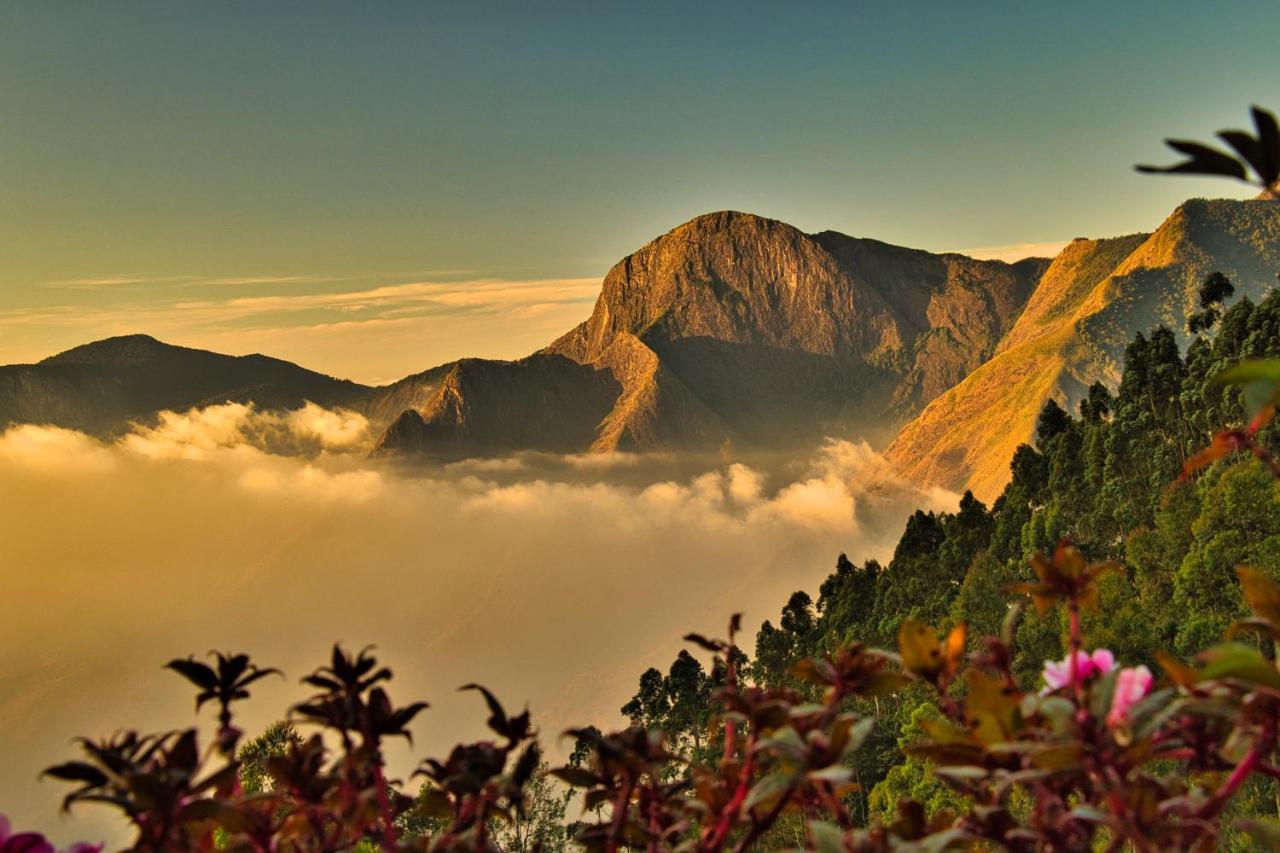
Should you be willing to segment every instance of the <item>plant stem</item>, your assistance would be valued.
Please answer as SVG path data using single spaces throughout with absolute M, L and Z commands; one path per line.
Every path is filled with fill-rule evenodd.
M 388 792 L 388 788 L 381 764 L 381 758 L 379 755 L 375 773 L 376 788 L 379 808 L 383 825 L 383 845 L 386 850 L 396 850 L 397 842 L 393 817 Z
M 791 799 L 793 792 L 789 789 L 762 821 L 754 821 L 751 829 L 746 836 L 741 839 L 734 849 L 734 853 L 743 853 L 766 831 L 773 825 Z
M 1079 708 L 1083 711 L 1084 705 L 1084 688 L 1082 679 L 1079 671 L 1080 665 L 1079 659 L 1082 648 L 1081 623 L 1078 601 L 1074 597 L 1068 600 L 1069 623 L 1069 678 L 1072 692 Z
M 614 812 L 612 818 L 609 835 L 606 846 L 607 853 L 615 853 L 618 848 L 619 838 L 629 810 L 631 796 L 635 787 L 635 782 L 634 778 L 629 777 L 614 805 Z
M 754 757 L 755 735 L 751 734 L 745 747 L 746 754 L 739 778 L 738 784 L 730 800 L 723 809 L 711 834 L 707 837 L 702 849 L 707 850 L 720 850 L 733 826 L 733 819 L 748 794 L 754 773 Z
M 1275 740 L 1274 730 L 1267 729 L 1254 742 L 1244 757 L 1218 789 L 1197 813 L 1197 817 L 1208 818 L 1216 815 L 1255 770 L 1259 769 L 1264 755 L 1273 749 Z

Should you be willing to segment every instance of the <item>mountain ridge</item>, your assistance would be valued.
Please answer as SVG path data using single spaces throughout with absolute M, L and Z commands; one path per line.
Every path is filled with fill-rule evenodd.
M 358 385 L 262 355 L 228 356 L 169 345 L 143 335 L 122 336 L 77 347 L 32 365 L 0 366 L 0 423 L 41 421 L 109 435 L 160 410 L 234 400 L 276 407 L 315 402 L 365 413 L 379 434 L 376 453 L 446 459 L 530 450 L 590 452 L 740 448 L 799 449 L 826 436 L 870 439 L 908 479 L 991 497 L 1003 486 L 1015 445 L 1030 438 L 1037 412 L 1049 396 L 1072 406 L 1092 381 L 1114 381 L 1122 348 L 1134 332 L 1160 321 L 1180 329 L 1204 273 L 1221 268 L 1244 293 L 1260 294 L 1280 267 L 1280 251 L 1270 248 L 1280 230 L 1280 206 L 1264 201 L 1192 200 L 1182 204 L 1154 232 L 1072 241 L 1053 259 L 982 262 L 954 252 L 936 254 L 827 230 L 809 235 L 783 222 L 736 211 L 711 212 L 682 223 L 621 259 L 606 273 L 590 317 L 529 356 L 513 360 L 458 359 L 377 387 Z
M 1238 296 L 1259 297 L 1275 284 L 1280 257 L 1275 237 L 1280 234 L 1280 205 L 1262 200 L 1191 199 L 1179 206 L 1153 233 L 1073 242 L 1054 260 L 1014 327 L 997 347 L 994 357 L 930 403 L 900 431 L 884 452 L 896 469 L 915 482 L 957 490 L 968 489 L 984 500 L 994 499 L 1009 478 L 1008 464 L 1017 445 L 1032 438 L 1039 409 L 1050 396 L 1069 408 L 1075 406 L 1093 381 L 1115 384 L 1123 351 L 1134 334 L 1162 324 L 1172 329 L 1183 346 L 1189 341 L 1185 317 L 1195 310 L 1198 285 L 1210 271 L 1224 272 L 1235 284 Z
M 812 236 L 780 221 L 734 211 L 701 215 L 668 231 L 615 264 L 605 276 L 591 316 L 532 356 L 557 356 L 610 374 L 620 389 L 615 404 L 598 423 L 597 434 L 582 450 L 666 450 L 723 445 L 788 446 L 829 434 L 886 436 L 935 389 L 948 386 L 982 361 L 1015 318 L 1046 261 L 978 261 L 953 253 L 941 255 L 827 231 Z M 458 443 L 442 436 L 463 428 L 440 401 L 431 401 L 419 412 L 434 431 L 406 430 L 379 443 L 384 451 L 437 453 Z M 912 347 L 933 335 L 919 359 Z M 499 369 L 518 371 L 519 359 Z

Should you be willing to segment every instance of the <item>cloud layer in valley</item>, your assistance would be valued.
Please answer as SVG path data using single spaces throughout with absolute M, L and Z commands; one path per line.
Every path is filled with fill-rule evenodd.
M 60 785 L 35 780 L 40 768 L 71 755 L 73 734 L 103 735 L 120 726 L 165 727 L 192 721 L 189 690 L 159 666 L 167 659 L 212 649 L 245 650 L 289 675 L 266 683 L 244 712 L 250 731 L 304 695 L 296 679 L 321 662 L 334 640 L 356 647 L 372 643 L 397 673 L 392 696 L 428 698 L 434 704 L 415 728 L 417 755 L 434 754 L 457 739 L 480 736 L 482 716 L 473 695 L 455 693 L 457 685 L 479 680 L 516 708 L 528 701 L 552 747 L 555 733 L 571 723 L 612 724 L 644 667 L 669 664 L 688 630 L 718 634 L 731 611 L 743 610 L 751 627 L 776 614 L 791 590 L 815 587 L 843 550 L 853 557 L 886 556 L 911 509 L 953 505 L 954 495 L 912 491 L 864 444 L 831 442 L 794 465 L 714 464 L 698 469 L 672 457 L 524 455 L 407 472 L 367 461 L 368 427 L 358 415 L 312 407 L 279 414 L 231 404 L 164 416 L 112 443 L 53 427 L 17 426 L 0 435 L 0 530 L 6 613 L 0 624 L 0 742 L 0 800 L 23 825 L 55 826 Z M 107 831 L 100 815 L 85 810 L 54 834 L 64 838 Z

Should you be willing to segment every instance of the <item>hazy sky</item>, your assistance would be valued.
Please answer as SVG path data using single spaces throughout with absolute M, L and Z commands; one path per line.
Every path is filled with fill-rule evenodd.
M 1224 183 L 1138 177 L 1133 162 L 1168 160 L 1158 140 L 1171 134 L 1199 137 L 1244 122 L 1251 101 L 1278 107 L 1280 3 L 841 3 L 438 3 L 166 3 L 0 3 L 0 361 L 33 359 L 85 340 L 130 330 L 234 352 L 263 350 L 369 382 L 388 379 L 461 354 L 516 356 L 542 344 L 588 312 L 597 280 L 612 263 L 650 238 L 701 212 L 732 207 L 779 218 L 811 231 L 828 228 L 931 249 L 987 248 L 1151 229 L 1187 195 L 1243 193 Z

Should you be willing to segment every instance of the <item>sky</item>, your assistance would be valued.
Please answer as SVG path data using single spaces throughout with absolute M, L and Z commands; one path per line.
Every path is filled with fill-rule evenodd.
M 769 3 L 139 3 L 0 3 L 0 363 L 31 360 L 110 334 L 148 332 L 171 342 L 237 353 L 261 351 L 364 382 L 384 382 L 462 355 L 517 357 L 542 346 L 588 314 L 602 275 L 624 255 L 694 215 L 727 207 L 781 219 L 807 231 L 830 229 L 933 250 L 964 250 L 997 257 L 1050 253 L 1069 238 L 1151 230 L 1186 196 L 1249 194 L 1224 182 L 1139 176 L 1133 163 L 1171 161 L 1159 140 L 1170 135 L 1201 139 L 1246 122 L 1250 103 L 1277 107 L 1279 5 L 1272 3 Z

